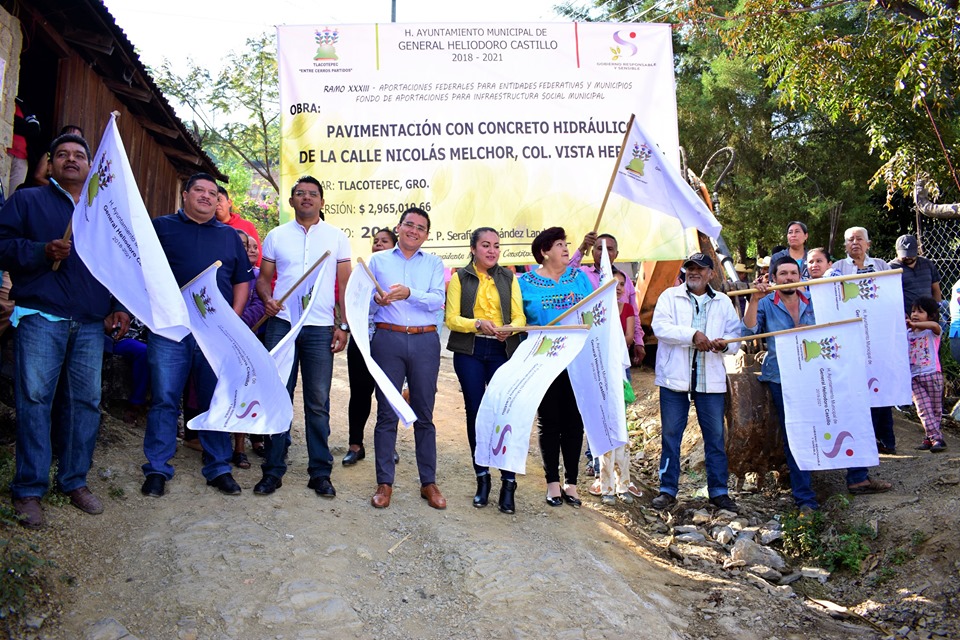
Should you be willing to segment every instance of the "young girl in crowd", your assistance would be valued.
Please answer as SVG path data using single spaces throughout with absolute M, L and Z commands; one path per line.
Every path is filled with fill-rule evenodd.
M 915 449 L 936 452 L 943 451 L 946 447 L 941 430 L 943 379 L 939 358 L 941 328 L 938 322 L 938 304 L 931 296 L 921 296 L 912 305 L 910 316 L 907 321 L 913 400 L 925 431 L 925 440 Z

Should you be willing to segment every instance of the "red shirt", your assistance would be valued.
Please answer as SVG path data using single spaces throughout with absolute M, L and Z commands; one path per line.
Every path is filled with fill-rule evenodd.
M 252 237 L 256 239 L 258 248 L 257 259 L 255 266 L 260 267 L 262 256 L 262 251 L 260 239 L 257 231 L 255 227 L 251 222 L 244 219 L 238 215 L 231 212 L 231 217 L 225 224 L 236 229 L 243 231 Z

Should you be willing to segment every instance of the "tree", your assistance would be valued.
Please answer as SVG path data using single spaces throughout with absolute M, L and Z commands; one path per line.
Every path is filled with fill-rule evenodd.
M 736 150 L 736 164 L 721 189 L 719 218 L 724 226 L 723 238 L 739 257 L 769 255 L 770 247 L 784 243 L 786 223 L 797 218 L 806 222 L 811 229 L 811 241 L 828 246 L 843 227 L 861 224 L 874 229 L 877 209 L 866 186 L 874 168 L 870 163 L 867 138 L 861 127 L 846 120 L 833 122 L 816 108 L 786 105 L 763 69 L 751 55 L 738 53 L 714 31 L 679 22 L 677 14 L 660 3 L 598 0 L 593 8 L 563 6 L 557 9 L 576 20 L 661 21 L 673 24 L 679 132 L 690 168 L 699 173 L 715 150 L 728 146 Z M 701 177 L 711 188 L 721 165 Z
M 279 103 L 279 84 L 275 37 L 266 33 L 256 38 L 247 39 L 245 51 L 228 54 L 224 67 L 214 79 L 210 72 L 190 60 L 188 74 L 181 76 L 175 73 L 166 58 L 159 68 L 151 71 L 162 91 L 184 105 L 193 115 L 193 128 L 200 141 L 221 161 L 238 158 L 279 192 L 278 170 L 280 154 Z
M 960 130 L 957 96 L 960 85 L 960 47 L 958 41 L 960 18 L 956 0 L 852 0 L 801 2 L 794 0 L 746 0 L 720 13 L 700 0 L 694 0 L 681 17 L 699 31 L 716 33 L 739 55 L 752 57 L 755 67 L 763 70 L 784 104 L 794 108 L 817 108 L 833 122 L 847 120 L 862 126 L 880 162 L 873 175 L 872 184 L 886 184 L 889 198 L 898 191 L 910 194 L 920 173 L 929 174 L 931 192 L 946 186 L 960 196 L 960 183 L 954 166 Z

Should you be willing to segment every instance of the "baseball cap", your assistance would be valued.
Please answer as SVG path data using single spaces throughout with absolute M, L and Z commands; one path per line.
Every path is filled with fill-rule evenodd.
M 685 260 L 683 264 L 685 268 L 691 263 L 698 265 L 698 266 L 712 269 L 714 268 L 714 264 L 711 258 L 702 253 L 694 253 Z
M 901 235 L 896 242 L 896 253 L 899 258 L 910 258 L 918 256 L 917 249 L 918 245 L 917 238 L 912 235 Z

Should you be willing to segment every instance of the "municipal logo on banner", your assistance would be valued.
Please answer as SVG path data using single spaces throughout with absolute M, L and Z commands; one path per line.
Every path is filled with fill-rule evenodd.
M 524 474 L 532 426 L 539 405 L 547 390 L 556 378 L 573 360 L 585 345 L 588 331 L 572 329 L 569 333 L 553 331 L 532 332 L 518 347 L 510 359 L 495 372 L 484 394 L 477 414 L 476 429 L 477 441 L 475 459 L 477 464 Z
M 619 321 L 618 304 L 615 284 L 611 284 L 602 291 L 595 292 L 596 300 L 570 315 L 563 324 L 584 324 L 590 327 L 586 344 L 567 369 L 583 422 L 591 454 L 598 457 L 628 442 L 623 387 L 626 366 L 629 361 L 623 329 Z M 600 284 L 615 283 L 605 241 L 602 240 Z
M 815 470 L 877 466 L 879 459 L 868 402 L 867 375 L 862 366 L 865 353 L 865 343 L 863 322 L 830 327 L 811 327 L 801 331 L 775 337 L 782 386 L 787 436 L 791 451 L 800 469 Z
M 634 118 L 612 187 L 611 191 L 631 201 L 648 207 L 664 215 L 676 218 L 685 229 L 696 229 L 714 238 L 720 234 L 721 225 L 703 202 L 689 186 L 673 165 L 667 162 L 653 138 L 644 131 L 638 120 Z
M 216 275 L 219 263 L 215 263 L 183 288 L 182 295 L 189 311 L 192 332 L 209 365 L 217 376 L 217 384 L 208 410 L 188 422 L 191 429 L 260 434 L 282 433 L 288 429 L 293 416 L 293 407 L 284 383 L 276 373 L 277 368 L 273 360 L 262 344 L 227 302 L 217 286 Z
M 810 295 L 818 323 L 826 323 L 854 318 L 861 318 L 865 337 L 865 351 L 860 365 L 866 375 L 864 385 L 868 392 L 870 407 L 885 407 L 912 403 L 911 380 L 906 329 L 903 310 L 903 294 L 900 275 L 879 273 L 865 274 L 863 278 L 819 284 L 810 280 Z

